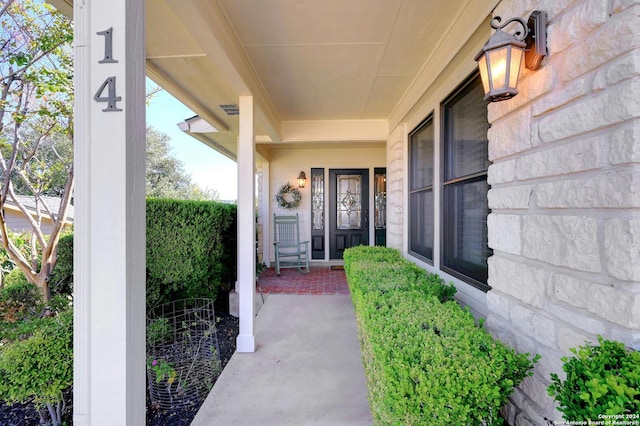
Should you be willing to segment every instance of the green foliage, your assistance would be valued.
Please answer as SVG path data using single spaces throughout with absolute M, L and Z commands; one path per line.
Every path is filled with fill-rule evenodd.
M 5 401 L 12 403 L 22 403 L 31 399 L 38 409 L 46 406 L 53 415 L 52 422 L 60 425 L 61 409 L 64 404 L 63 397 L 63 392 L 71 386 L 73 381 L 73 312 L 69 310 L 54 318 L 48 318 L 40 323 L 40 327 L 28 339 L 16 341 L 0 348 L 0 394 Z
M 5 284 L 3 288 L 0 288 L 0 321 L 4 322 L 13 323 L 32 317 L 38 314 L 42 308 L 42 294 L 39 288 L 33 283 L 29 283 L 23 273 L 18 269 L 14 269 L 5 278 Z
M 57 250 L 57 260 L 49 278 L 50 289 L 52 294 L 64 296 L 70 296 L 73 292 L 73 245 L 74 237 L 72 232 L 63 236 L 59 240 Z
M 147 306 L 151 307 L 174 300 L 181 299 L 202 297 L 214 299 L 221 282 L 234 279 L 235 269 L 236 235 L 236 206 L 214 202 L 196 201 L 183 201 L 156 199 L 147 199 Z
M 344 252 L 345 270 L 349 279 L 350 288 L 363 292 L 385 292 L 393 290 L 416 290 L 428 294 L 434 295 L 442 302 L 452 300 L 457 288 L 451 284 L 447 284 L 438 275 L 428 273 L 423 269 L 403 258 L 398 250 L 384 247 L 356 246 Z
M 8 233 L 9 239 L 24 256 L 29 259 L 32 257 L 30 243 L 31 234 L 26 232 L 16 233 L 9 231 Z M 5 283 L 6 277 L 10 272 L 16 268 L 16 263 L 9 255 L 4 248 L 0 245 L 0 261 L 2 265 L 3 283 Z
M 73 29 L 70 19 L 41 0 L 8 1 L 0 10 L 0 88 L 0 157 L 3 165 L 0 172 L 3 188 L 9 191 L 0 204 L 0 209 L 4 209 L 6 199 L 14 198 L 13 193 L 38 197 L 46 195 L 59 196 L 72 189 L 73 175 L 72 169 L 73 155 L 73 53 L 71 43 L 73 39 Z M 41 266 L 48 274 L 50 268 L 49 257 L 41 258 L 47 239 L 40 225 L 33 225 L 33 244 L 24 246 L 32 248 L 32 252 L 20 249 L 21 255 L 11 251 L 1 255 L 4 271 L 12 266 L 5 261 L 5 255 L 10 256 L 13 265 L 20 264 L 24 271 L 32 267 L 38 273 Z M 48 302 L 50 295 L 46 277 L 41 274 L 37 276 L 27 273 L 28 280 L 37 282 Z M 52 208 L 51 217 L 53 222 L 58 206 L 48 206 Z M 18 246 L 17 241 L 11 238 L 2 245 L 7 248 L 9 241 Z M 2 216 L 0 224 L 6 226 Z M 57 241 L 57 236 L 53 236 L 53 241 Z
M 484 330 L 478 327 L 472 315 L 451 299 L 454 291 L 437 277 L 429 276 L 406 264 L 399 252 L 391 249 L 372 247 L 357 247 L 345 251 L 345 267 L 354 305 L 372 412 L 376 425 L 435 425 L 470 424 L 500 425 L 503 421 L 499 414 L 499 410 L 513 390 L 530 372 L 537 357 L 532 360 L 495 340 Z
M 166 379 L 168 385 L 173 384 L 177 377 L 177 373 L 174 367 L 169 363 L 163 359 L 155 359 L 152 357 L 147 357 L 147 368 L 154 373 L 155 377 L 156 383 L 160 383 Z
M 551 384 L 547 391 L 558 403 L 564 419 L 574 421 L 585 421 L 604 418 L 613 418 L 604 416 L 613 416 L 623 414 L 640 414 L 640 352 L 626 349 L 622 343 L 606 340 L 598 336 L 599 346 L 594 346 L 587 342 L 584 346 L 570 349 L 575 357 L 563 357 L 563 369 L 566 373 L 566 380 L 562 381 L 556 373 L 551 374 Z
M 11 287 L 17 285 L 29 283 L 22 271 L 18 269 L 14 269 L 4 278 L 4 285 L 7 287 Z
M 17 341 L 26 339 L 42 326 L 42 324 L 49 320 L 49 318 L 29 317 L 20 321 L 12 322 L 4 321 L 0 320 L 0 348 L 7 344 Z
M 165 318 L 158 318 L 150 323 L 147 327 L 146 335 L 147 341 L 147 345 L 155 345 L 163 343 L 169 341 L 169 339 L 173 337 L 173 328 L 169 321 L 169 319 Z
M 191 178 L 185 170 L 182 162 L 173 155 L 169 144 L 170 138 L 167 134 L 162 133 L 148 126 L 146 130 L 147 153 L 146 160 L 146 196 L 152 198 L 184 199 L 213 201 L 219 198 L 216 190 L 204 190 L 191 182 Z

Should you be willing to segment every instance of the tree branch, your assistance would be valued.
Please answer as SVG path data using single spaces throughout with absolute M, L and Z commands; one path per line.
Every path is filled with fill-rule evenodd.
M 38 223 L 35 221 L 30 213 L 16 195 L 12 184 L 10 184 L 9 191 L 9 195 L 14 203 L 23 214 L 33 229 L 33 231 L 42 247 L 44 247 L 46 242 L 43 234 Z M 4 208 L 4 203 L 0 207 Z
M 14 1 L 15 0 L 7 0 L 7 2 L 0 10 L 0 16 L 2 16 L 8 9 Z
M 5 219 L 3 210 L 0 210 L 0 226 L 1 242 L 2 246 L 19 268 L 31 282 L 36 282 L 36 273 L 30 266 L 29 262 L 13 243 L 10 239 L 8 234 L 8 230 Z

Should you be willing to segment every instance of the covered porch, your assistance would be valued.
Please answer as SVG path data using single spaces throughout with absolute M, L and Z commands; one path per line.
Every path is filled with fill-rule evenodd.
M 371 183 L 379 169 L 393 168 L 393 176 L 385 176 L 389 184 L 385 221 L 394 224 L 394 233 L 386 236 L 388 242 L 406 252 L 406 186 L 407 117 L 429 113 L 419 103 L 427 88 L 434 86 L 449 63 L 457 66 L 446 78 L 460 80 L 476 67 L 469 50 L 476 50 L 490 32 L 485 22 L 498 1 L 472 0 L 462 2 L 401 0 L 308 2 L 295 0 L 271 1 L 259 7 L 251 0 L 188 1 L 156 0 L 49 0 L 74 18 L 76 31 L 76 212 L 76 310 L 74 424 L 141 424 L 144 414 L 144 175 L 144 78 L 145 74 L 186 105 L 210 126 L 206 132 L 193 132 L 201 141 L 238 162 L 238 285 L 240 300 L 240 329 L 237 352 L 250 353 L 272 337 L 255 319 L 254 304 L 256 291 L 255 238 L 257 229 L 263 259 L 271 260 L 272 234 L 270 218 L 282 210 L 272 199 L 279 188 L 305 170 L 309 179 L 300 207 L 303 238 L 318 241 L 317 263 L 340 259 L 339 252 L 353 243 L 375 244 L 376 195 L 373 183 L 360 192 L 359 234 L 336 235 L 340 226 L 332 222 L 338 208 L 338 189 L 330 186 L 344 175 L 347 182 L 359 177 Z M 313 171 L 322 177 L 321 209 L 313 212 Z M 258 190 L 259 221 L 256 229 L 256 186 Z M 315 218 L 321 218 L 323 227 L 317 230 Z M 352 353 L 359 360 L 357 345 Z M 305 363 L 311 372 L 315 364 Z

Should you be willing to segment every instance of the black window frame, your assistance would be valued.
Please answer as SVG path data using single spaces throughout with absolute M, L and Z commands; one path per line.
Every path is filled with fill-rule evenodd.
M 434 114 L 432 111 L 420 124 L 409 133 L 409 159 L 408 163 L 409 167 L 408 178 L 408 195 L 409 215 L 408 219 L 409 229 L 409 236 L 408 249 L 409 253 L 429 264 L 434 266 L 435 238 L 435 183 L 435 168 L 436 164 L 435 153 L 435 146 L 436 142 L 435 135 L 435 121 Z M 428 126 L 431 126 L 433 134 L 431 150 L 434 154 L 432 158 L 431 169 L 431 184 L 414 187 L 413 184 L 414 161 L 412 157 L 413 137 Z M 417 233 L 414 229 L 415 221 L 413 209 L 413 195 L 431 193 L 433 208 L 430 217 L 432 239 L 430 243 L 430 248 L 425 246 L 426 250 L 431 250 L 431 257 L 425 252 L 418 251 L 414 250 L 414 244 Z M 423 219 L 427 212 L 421 211 Z
M 488 193 L 487 174 L 489 164 L 487 152 L 486 168 L 461 176 L 447 177 L 448 166 L 455 163 L 446 155 L 453 155 L 447 145 L 451 131 L 448 109 L 470 92 L 477 87 L 482 88 L 480 76 L 477 70 L 468 77 L 441 103 L 440 160 L 440 198 L 441 206 L 440 210 L 441 218 L 440 247 L 440 269 L 461 280 L 485 292 L 491 289 L 487 282 L 488 272 L 488 267 L 482 271 L 482 276 L 479 276 L 472 263 L 454 257 L 457 264 L 454 268 L 449 261 L 448 250 L 459 249 L 454 242 L 453 247 L 449 247 L 450 241 L 455 239 L 455 234 L 461 234 L 456 220 L 455 212 L 450 211 L 455 207 L 449 199 L 452 192 L 459 193 L 455 190 L 465 185 L 471 185 L 484 182 Z M 487 217 L 485 216 L 482 224 L 483 238 L 487 239 Z M 492 251 L 486 243 L 486 261 L 492 255 Z M 490 212 L 485 192 L 484 199 L 487 216 Z M 487 131 L 489 126 L 487 121 Z

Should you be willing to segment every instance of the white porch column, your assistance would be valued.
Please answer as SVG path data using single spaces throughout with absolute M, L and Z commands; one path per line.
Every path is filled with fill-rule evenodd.
M 255 281 L 256 277 L 255 260 L 256 255 L 255 238 L 255 187 L 254 104 L 252 96 L 239 96 L 239 131 L 237 160 L 238 168 L 238 199 L 237 220 L 238 232 L 237 236 L 238 252 L 237 266 L 239 301 L 239 334 L 237 338 L 237 352 L 255 352 L 255 333 L 254 329 L 255 309 Z
M 270 214 L 270 162 L 266 161 L 263 163 L 262 186 L 262 191 L 260 195 L 262 198 L 261 208 L 262 226 L 262 235 L 263 261 L 267 266 L 271 265 L 270 249 L 272 245 L 270 242 L 270 232 L 272 221 Z
M 145 420 L 145 105 L 144 0 L 74 0 L 75 47 L 75 134 L 74 138 L 76 183 L 74 208 L 76 212 L 74 254 L 74 425 L 143 425 Z

